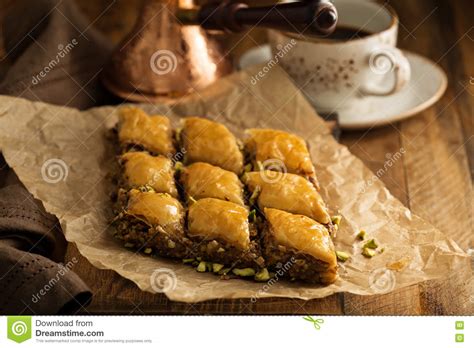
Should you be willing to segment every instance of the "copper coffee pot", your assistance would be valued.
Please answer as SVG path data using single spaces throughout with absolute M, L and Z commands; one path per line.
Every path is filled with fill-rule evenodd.
M 141 102 L 151 102 L 167 97 L 177 97 L 205 87 L 220 77 L 232 71 L 231 62 L 218 43 L 206 30 L 218 30 L 228 32 L 237 32 L 256 26 L 312 35 L 328 35 L 336 28 L 337 14 L 335 7 L 327 0 L 312 0 L 282 3 L 266 7 L 250 7 L 244 3 L 232 1 L 213 1 L 201 7 L 196 7 L 193 0 L 144 0 L 143 6 L 134 28 L 118 47 L 112 56 L 102 75 L 103 84 L 114 94 L 126 100 Z

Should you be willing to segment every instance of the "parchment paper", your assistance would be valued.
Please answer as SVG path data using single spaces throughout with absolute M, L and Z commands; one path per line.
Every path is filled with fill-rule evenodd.
M 256 83 L 251 77 L 259 72 L 259 66 L 234 74 L 201 92 L 187 97 L 174 104 L 152 105 L 139 105 L 149 113 L 165 113 L 176 125 L 181 116 L 196 115 L 209 117 L 225 124 L 239 137 L 246 127 L 270 127 L 295 132 L 308 140 L 322 188 L 322 194 L 333 213 L 343 214 L 343 221 L 335 242 L 336 249 L 349 252 L 353 255 L 340 269 L 340 278 L 336 283 L 324 287 L 295 282 L 275 281 L 268 284 L 242 280 L 221 280 L 212 274 L 198 273 L 193 268 L 174 261 L 143 256 L 126 249 L 112 236 L 113 232 L 109 225 L 111 214 L 110 194 L 114 188 L 110 178 L 115 166 L 113 143 L 108 134 L 117 121 L 117 107 L 101 107 L 82 112 L 72 108 L 62 107 L 5 96 L 0 96 L 0 145 L 6 160 L 33 195 L 43 201 L 47 210 L 58 216 L 68 241 L 76 243 L 80 253 L 98 268 L 111 269 L 134 282 L 143 290 L 153 292 L 161 291 L 162 287 L 158 287 L 160 273 L 164 270 L 174 278 L 165 283 L 165 293 L 172 300 L 191 302 L 220 298 L 235 298 L 288 297 L 304 299 L 321 298 L 339 291 L 365 295 L 387 292 L 425 280 L 443 277 L 464 267 L 469 267 L 469 257 L 454 242 L 432 226 L 413 214 L 399 202 L 362 162 L 334 140 L 326 126 L 281 69 L 275 67 Z M 362 229 L 366 230 L 368 236 L 375 238 L 385 251 L 370 259 L 361 256 L 361 244 L 355 236 Z

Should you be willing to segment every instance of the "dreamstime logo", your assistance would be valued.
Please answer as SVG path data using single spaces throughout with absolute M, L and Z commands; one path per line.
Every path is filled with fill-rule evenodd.
M 164 178 L 169 172 L 168 168 L 164 168 L 159 170 L 157 170 L 153 168 L 149 168 L 148 170 L 149 176 L 150 174 L 151 179 L 148 184 L 148 185 L 153 187 L 153 186 Z M 184 148 L 172 155 L 166 156 L 174 163 L 181 161 L 182 161 L 186 153 L 186 151 Z
M 72 50 L 73 48 L 77 46 L 79 42 L 74 38 L 65 45 L 61 44 L 58 44 L 58 51 L 55 57 L 51 60 L 48 63 L 38 74 L 32 77 L 32 85 L 36 85 L 40 82 L 42 78 L 46 77 L 47 74 L 58 66 L 61 60 L 67 56 Z
M 370 55 L 369 60 L 369 66 L 372 72 L 376 74 L 383 75 L 392 71 L 395 67 L 394 62 L 396 61 L 394 56 L 392 52 L 387 50 L 376 50 Z
M 276 159 L 268 159 L 261 163 L 264 170 L 259 172 L 261 177 L 264 182 L 269 183 L 275 183 L 282 179 L 285 173 L 287 173 L 287 169 L 285 165 L 282 160 Z
M 380 268 L 371 272 L 369 279 L 369 284 L 372 289 L 378 292 L 382 293 L 386 293 L 391 291 L 394 289 L 396 281 L 395 277 L 394 272 L 386 268 Z
M 276 53 L 261 70 L 253 76 L 250 81 L 252 85 L 256 85 L 273 67 L 279 63 L 280 59 L 282 59 L 297 43 L 295 39 L 292 39 L 284 45 L 280 44 L 276 45 L 277 51 Z
M 292 258 L 284 264 L 278 262 L 275 266 L 276 270 L 274 274 L 262 287 L 262 288 L 257 291 L 254 296 L 251 297 L 251 302 L 256 303 L 259 298 L 269 291 L 271 287 L 277 283 L 280 279 L 284 277 L 287 272 L 289 271 L 296 261 L 294 257 L 290 257 Z
M 150 277 L 151 286 L 154 291 L 158 293 L 164 293 L 175 289 L 177 284 L 177 277 L 175 273 L 171 269 L 165 268 L 156 269 Z
M 44 296 L 52 289 L 53 289 L 60 280 L 63 277 L 69 272 L 78 261 L 76 257 L 74 257 L 64 265 L 60 264 L 58 269 L 54 277 L 50 278 L 50 280 L 36 293 L 32 295 L 31 303 L 38 303 L 41 299 Z
M 69 169 L 67 165 L 63 160 L 55 158 L 51 158 L 44 162 L 41 169 L 41 173 L 42 177 L 45 182 L 54 184 L 61 181 L 65 181 L 69 173 Z
M 153 72 L 158 75 L 164 75 L 175 71 L 177 67 L 177 57 L 172 51 L 168 50 L 159 50 L 154 52 L 150 59 L 150 66 Z
M 31 338 L 31 317 L 27 316 L 13 316 L 7 318 L 7 336 L 9 339 L 18 343 L 21 343 Z
M 360 193 L 365 193 L 368 188 L 370 187 L 388 171 L 396 162 L 402 158 L 405 153 L 405 149 L 401 146 L 400 150 L 393 154 L 389 153 L 385 154 L 386 160 L 382 168 L 380 168 L 366 181 L 365 181 L 363 186 L 360 191 Z
M 12 333 L 16 336 L 20 336 L 27 333 L 28 332 L 28 328 L 25 322 L 21 321 L 17 321 L 13 323 L 11 327 Z

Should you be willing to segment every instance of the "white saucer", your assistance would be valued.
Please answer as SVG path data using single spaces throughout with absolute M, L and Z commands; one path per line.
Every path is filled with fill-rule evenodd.
M 424 110 L 439 100 L 445 91 L 447 86 L 447 78 L 444 72 L 437 64 L 422 56 L 408 51 L 403 51 L 411 64 L 411 78 L 409 83 L 401 90 L 397 93 L 390 96 L 376 97 L 375 96 L 365 97 L 364 102 L 344 110 L 336 110 L 339 116 L 339 124 L 342 129 L 362 129 L 380 126 L 399 121 L 412 116 Z M 248 50 L 241 58 L 239 62 L 239 67 L 244 68 L 249 66 L 266 62 L 272 58 L 271 50 L 269 45 L 264 45 Z

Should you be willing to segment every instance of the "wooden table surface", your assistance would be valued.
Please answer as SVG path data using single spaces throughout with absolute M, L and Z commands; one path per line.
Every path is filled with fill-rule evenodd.
M 448 234 L 465 249 L 474 248 L 473 234 L 473 201 L 472 180 L 474 172 L 473 124 L 474 112 L 474 26 L 471 1 L 400 0 L 390 2 L 400 16 L 399 46 L 426 56 L 441 65 L 448 75 L 449 84 L 446 93 L 438 103 L 413 118 L 382 128 L 353 132 L 343 132 L 340 140 L 374 172 L 383 167 L 388 155 L 404 149 L 403 159 L 394 163 L 380 178 L 394 195 L 414 212 Z M 450 279 L 426 282 L 383 295 L 365 297 L 348 294 L 336 294 L 323 299 L 307 301 L 287 299 L 260 299 L 255 304 L 247 300 L 221 300 L 190 304 L 169 301 L 164 295 L 154 295 L 140 291 L 134 284 L 111 271 L 98 270 L 79 254 L 74 245 L 69 245 L 67 259 L 77 258 L 79 262 L 74 267 L 75 271 L 94 291 L 94 301 L 81 313 L 114 313 L 133 314 L 156 313 L 205 314 L 269 314 L 273 313 L 302 314 L 310 313 L 362 315 L 474 314 L 474 282 L 471 272 L 453 275 Z M 130 29 L 136 15 L 138 1 L 112 0 L 77 1 L 98 28 L 116 42 Z M 264 41 L 261 31 L 254 31 L 241 37 L 233 37 L 231 54 L 237 56 L 246 49 Z M 469 238 L 459 238 L 459 231 L 471 231 Z

